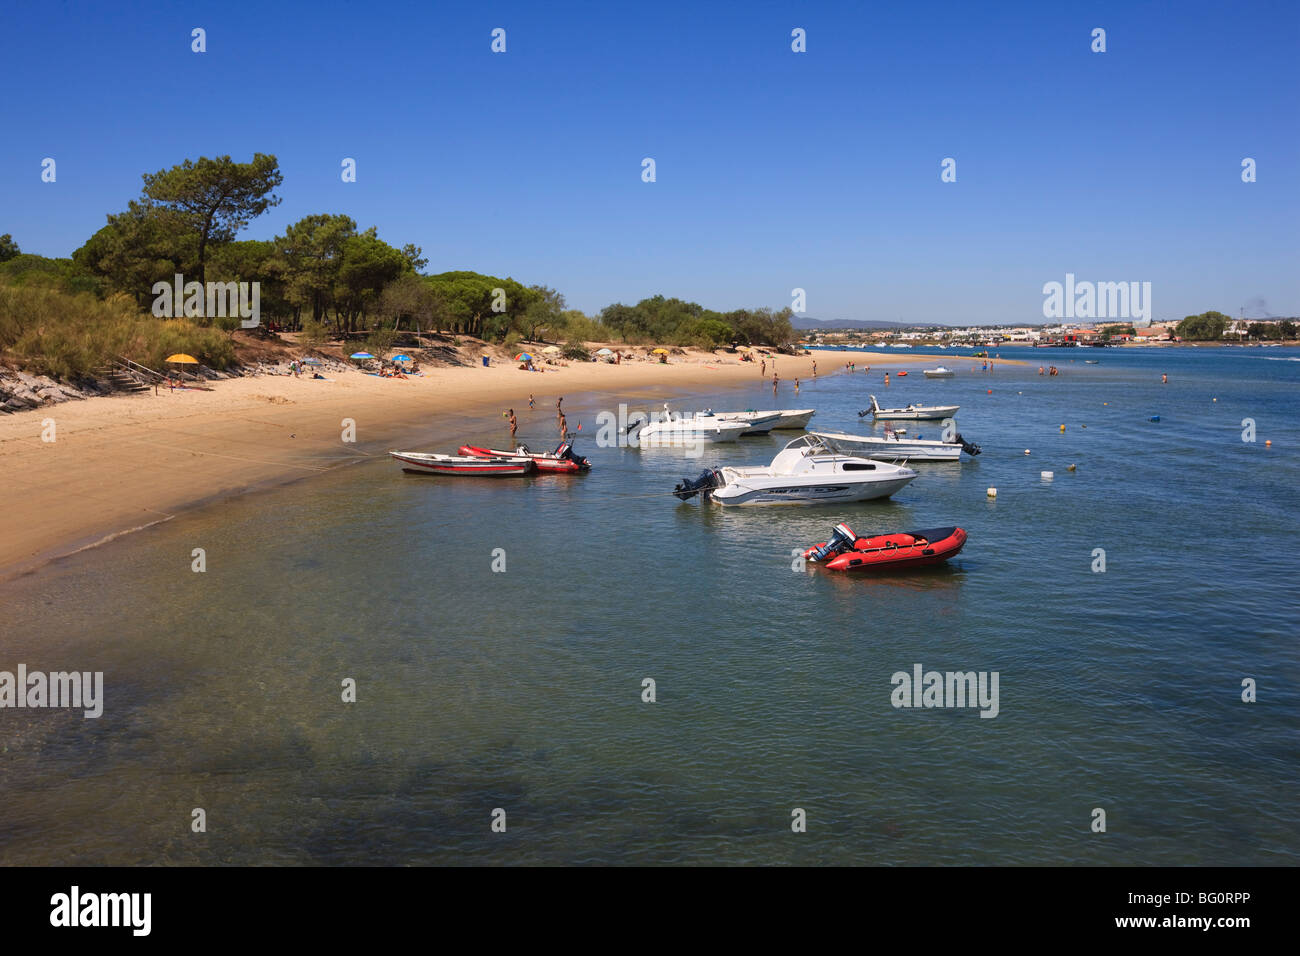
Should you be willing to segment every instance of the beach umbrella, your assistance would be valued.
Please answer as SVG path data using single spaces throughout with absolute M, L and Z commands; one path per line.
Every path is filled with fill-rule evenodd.
M 597 351 L 596 355 L 612 355 L 613 353 L 610 349 L 606 348 L 602 348 Z
M 353 359 L 372 359 L 376 357 L 373 354 L 366 352 L 357 352 L 349 356 Z
M 321 360 L 314 358 L 308 358 L 301 360 L 301 364 L 306 365 L 319 366 L 323 364 Z
M 168 357 L 165 361 L 166 363 L 185 364 L 199 364 L 199 361 L 193 356 L 183 353 L 177 353 Z M 178 376 L 182 371 L 178 369 Z
M 669 354 L 668 350 L 663 348 L 656 348 L 652 350 L 653 354 Z
M 562 350 L 557 346 L 552 345 L 545 348 L 541 351 L 545 354 L 559 354 Z
M 533 361 L 533 356 L 530 354 L 525 352 L 521 352 L 514 357 L 514 361 Z
M 391 361 L 396 362 L 409 362 L 413 360 L 410 357 L 404 354 L 400 354 L 392 357 Z

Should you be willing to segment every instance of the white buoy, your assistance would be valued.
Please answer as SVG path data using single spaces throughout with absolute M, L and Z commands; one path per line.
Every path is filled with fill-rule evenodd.
M 994 487 L 989 487 L 986 493 L 989 498 L 997 498 L 997 489 Z
M 1024 454 L 1027 456 L 1031 454 L 1030 450 L 1029 449 L 1025 449 Z
M 1054 477 L 1054 473 L 1051 471 L 1041 471 L 1041 478 L 1044 480 L 1052 480 Z

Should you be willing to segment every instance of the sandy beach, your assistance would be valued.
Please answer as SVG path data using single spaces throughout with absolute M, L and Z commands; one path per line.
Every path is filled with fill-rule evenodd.
M 515 365 L 429 368 L 422 378 L 383 379 L 356 371 L 330 372 L 330 381 L 274 375 L 247 376 L 212 382 L 212 391 L 187 390 L 104 397 L 66 403 L 0 417 L 0 454 L 8 487 L 21 504 L 0 517 L 0 578 L 22 573 L 58 557 L 164 520 L 183 510 L 277 483 L 302 478 L 385 452 L 398 441 L 426 451 L 438 432 L 451 430 L 466 417 L 498 414 L 508 406 L 524 411 L 531 392 L 539 410 L 553 408 L 556 397 L 603 393 L 616 404 L 620 396 L 657 390 L 704 391 L 761 381 L 760 366 L 726 355 L 687 351 L 670 362 L 572 363 L 540 372 L 523 372 Z M 780 356 L 777 407 L 797 407 L 792 380 L 810 378 L 814 360 L 821 376 L 840 373 L 850 358 L 859 368 L 954 361 L 955 356 L 818 351 L 811 356 Z M 355 441 L 343 441 L 345 418 L 355 422 Z M 51 421 L 54 441 L 43 440 Z

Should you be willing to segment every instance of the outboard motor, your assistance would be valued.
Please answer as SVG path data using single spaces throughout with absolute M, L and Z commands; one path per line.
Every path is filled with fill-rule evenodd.
M 862 418 L 872 414 L 872 409 L 866 409 L 858 412 L 858 417 Z
M 554 453 L 555 457 L 576 462 L 581 470 L 588 470 L 592 467 L 589 459 L 579 456 L 573 450 L 572 442 L 564 441 L 556 449 Z
M 820 548 L 809 553 L 808 559 L 817 562 L 823 561 L 827 558 L 851 549 L 858 536 L 844 523 L 839 523 L 834 527 L 830 540 Z
M 959 432 L 955 437 L 955 442 L 961 446 L 968 455 L 975 456 L 981 454 L 981 449 L 978 444 L 966 442 Z
M 719 486 L 719 477 L 715 469 L 706 469 L 696 480 L 684 479 L 675 486 L 673 494 L 683 501 L 686 501 L 698 494 L 703 494 L 704 500 L 708 500 L 711 491 Z

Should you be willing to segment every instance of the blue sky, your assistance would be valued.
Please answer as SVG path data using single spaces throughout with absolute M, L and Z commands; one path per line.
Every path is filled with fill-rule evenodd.
M 285 176 L 281 203 L 241 235 L 267 239 L 310 212 L 346 213 L 393 244 L 421 244 L 433 270 L 472 269 L 555 286 L 584 311 L 663 292 L 719 308 L 790 305 L 792 288 L 805 288 L 811 317 L 955 323 L 1041 321 L 1045 281 L 1151 281 L 1156 320 L 1206 310 L 1300 315 L 1300 74 L 1300 4 L 1292 3 L 576 3 L 138 3 L 24 2 L 7 3 L 0 45 L 9 90 L 0 109 L 0 233 L 11 232 L 25 251 L 66 256 L 140 192 L 140 175 L 203 155 L 275 153 Z M 191 28 L 207 30 L 207 53 L 191 53 Z M 41 183 L 40 161 L 56 158 L 58 182 Z M 340 181 L 342 158 L 357 159 L 357 183 Z M 507 53 L 490 52 L 492 28 L 506 29 Z M 807 53 L 790 51 L 792 28 L 807 30 Z M 957 182 L 939 181 L 944 157 L 957 159 Z M 1258 182 L 1241 182 L 1242 158 L 1257 160 Z M 1092 28 L 1106 29 L 1107 52 L 1090 52 Z M 641 182 L 642 158 L 656 159 L 657 182 Z

